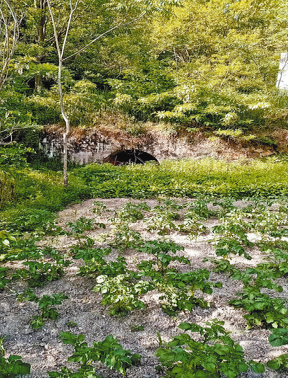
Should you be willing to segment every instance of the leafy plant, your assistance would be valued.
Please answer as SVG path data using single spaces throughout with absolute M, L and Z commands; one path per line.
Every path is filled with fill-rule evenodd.
M 111 315 L 116 315 L 121 316 L 127 314 L 128 312 L 138 308 L 144 308 L 145 306 L 143 302 L 137 297 L 146 293 L 150 290 L 154 289 L 152 282 L 138 280 L 135 284 L 130 274 L 120 274 L 115 277 L 109 277 L 105 275 L 98 276 L 96 280 L 97 284 L 93 289 L 93 291 L 103 293 L 103 299 L 100 304 L 106 305 L 110 305 L 109 311 Z
M 288 369 L 288 354 L 283 354 L 267 362 L 267 366 L 272 369 L 275 370 L 284 370 Z
M 15 237 L 9 232 L 4 230 L 0 231 L 0 261 L 5 259 L 6 255 L 8 252 L 10 248 L 10 243 L 16 241 Z
M 125 274 L 127 271 L 127 267 L 126 269 L 127 264 L 125 258 L 121 256 L 118 256 L 116 261 L 112 261 L 108 262 L 102 258 L 96 259 L 98 258 L 93 258 L 90 260 L 86 261 L 86 265 L 79 268 L 79 272 L 78 275 L 83 276 L 91 276 L 93 277 L 99 275 L 105 275 L 109 277 L 115 277 L 121 274 Z
M 238 293 L 237 295 L 241 296 L 241 299 L 233 299 L 228 303 L 236 308 L 242 308 L 250 313 L 243 316 L 247 321 L 248 328 L 256 326 L 268 328 L 288 328 L 288 311 L 283 300 L 279 298 L 271 298 L 266 294 L 262 294 L 258 288 L 252 286 L 244 288 L 242 293 Z
M 98 214 L 96 215 L 101 215 L 106 209 L 107 208 L 105 204 L 102 203 L 104 202 L 98 201 L 94 201 L 93 203 L 93 207 L 92 212 Z
M 156 210 L 155 214 L 154 214 L 148 218 L 144 219 L 144 221 L 147 225 L 147 228 L 149 232 L 158 231 L 156 232 L 160 235 L 164 235 L 169 234 L 172 230 L 177 230 L 177 226 L 176 225 L 173 221 L 179 218 L 178 214 L 174 212 L 169 211 L 165 208 L 156 208 Z
M 223 272 L 228 273 L 230 277 L 231 277 L 235 280 L 241 280 L 246 288 L 252 286 L 257 289 L 264 288 L 273 289 L 278 292 L 282 292 L 283 288 L 275 283 L 271 279 L 276 280 L 277 276 L 273 270 L 267 269 L 263 269 L 263 264 L 258 264 L 256 268 L 248 268 L 243 272 L 238 269 L 234 266 L 227 260 L 211 260 L 218 266 L 213 270 L 216 272 Z
M 165 294 L 160 296 L 161 306 L 163 312 L 170 316 L 177 316 L 179 311 L 191 311 L 196 305 L 203 308 L 207 308 L 211 305 L 201 298 L 196 298 L 190 293 L 186 290 L 178 288 L 174 286 L 164 285 L 157 285 L 159 290 Z
M 288 329 L 282 328 L 275 328 L 277 329 L 273 329 L 272 333 L 269 337 L 268 339 L 270 343 L 271 346 L 275 347 L 284 345 L 288 344 Z
M 64 229 L 57 225 L 56 225 L 54 221 L 50 221 L 45 225 L 44 230 L 45 234 L 48 235 L 53 236 L 69 234 Z
M 190 271 L 186 273 L 168 272 L 164 280 L 160 281 L 157 286 L 159 290 L 165 293 L 165 295 L 160 297 L 161 300 L 165 300 L 160 304 L 164 312 L 171 316 L 176 316 L 179 311 L 184 311 L 186 310 L 191 311 L 194 306 L 198 306 L 206 308 L 210 306 L 210 304 L 201 298 L 196 298 L 194 295 L 196 290 L 201 290 L 203 293 L 212 294 L 212 287 L 222 287 L 222 283 L 212 283 L 208 281 L 210 273 L 207 269 L 199 269 L 196 271 Z
M 60 255 L 57 251 L 51 249 L 47 249 L 49 250 L 43 251 L 43 257 L 45 252 L 45 254 L 49 254 L 54 259 L 54 263 L 48 263 L 36 261 L 27 261 L 22 263 L 30 268 L 28 270 L 24 269 L 19 269 L 13 274 L 11 278 L 15 280 L 21 278 L 27 280 L 29 287 L 44 287 L 45 282 L 57 280 L 61 278 L 64 274 L 63 267 L 68 267 L 71 263 L 71 261 L 65 260 L 64 256 Z M 41 256 L 41 252 L 37 253 L 37 257 Z
M 19 376 L 30 374 L 30 368 L 31 368 L 30 364 L 26 363 L 22 361 L 20 356 L 12 355 L 7 359 L 4 358 L 5 353 L 5 349 L 4 348 L 3 343 L 5 336 L 1 336 L 3 337 L 0 337 L 0 378 L 15 378 Z
M 44 232 L 49 222 L 53 221 L 54 215 L 49 210 L 45 209 L 29 209 L 27 208 L 25 212 L 19 212 L 13 220 L 6 222 L 6 229 L 11 232 L 31 232 L 36 230 Z
M 77 378 L 88 377 L 86 378 L 94 377 L 99 378 L 99 376 L 95 374 L 95 370 L 91 365 L 92 362 L 100 361 L 111 369 L 114 369 L 125 375 L 127 369 L 130 367 L 139 363 L 141 358 L 140 354 L 133 354 L 128 350 L 123 349 L 119 342 L 111 335 L 107 336 L 103 341 L 93 343 L 93 347 L 88 347 L 83 334 L 78 335 L 74 335 L 69 332 L 61 332 L 60 336 L 64 344 L 69 344 L 74 346 L 74 352 L 72 356 L 68 358 L 68 362 L 77 362 L 81 364 L 80 368 L 76 373 L 72 373 L 68 368 L 64 367 L 60 373 L 54 372 L 48 372 L 49 376 L 53 378 L 64 377 L 70 377 Z
M 128 202 L 121 210 L 117 212 L 118 217 L 122 220 L 126 222 L 130 222 L 133 223 L 144 218 L 144 216 L 141 211 L 141 210 L 150 211 L 150 207 L 145 203 L 135 204 Z
M 163 347 L 158 349 L 156 354 L 161 364 L 157 369 L 165 372 L 164 377 L 183 377 L 216 378 L 224 376 L 231 378 L 237 377 L 239 374 L 248 370 L 248 365 L 256 373 L 264 372 L 264 366 L 251 360 L 248 364 L 244 359 L 243 348 L 231 339 L 223 326 L 224 322 L 220 322 L 214 319 L 212 322 L 208 323 L 206 327 L 191 323 L 181 323 L 179 328 L 188 331 L 200 333 L 201 341 L 195 341 L 189 334 L 185 333 L 175 337 Z
M 109 243 L 112 247 L 117 248 L 120 252 L 130 248 L 136 248 L 142 245 L 143 241 L 140 233 L 136 231 L 130 229 L 127 223 L 120 220 L 120 222 L 115 223 L 111 233 L 112 239 Z
M 20 356 L 14 355 L 10 355 L 8 359 L 5 359 L 3 355 L 2 357 L 0 354 L 0 378 L 15 378 L 21 376 L 30 374 L 30 370 L 31 368 L 30 364 L 26 363 L 22 361 Z
M 7 272 L 7 268 L 3 267 L 0 267 L 0 290 L 3 290 L 5 287 L 10 281 L 10 280 L 6 278 Z
M 82 234 L 85 231 L 93 230 L 95 227 L 106 228 L 105 224 L 101 223 L 97 223 L 93 220 L 95 219 L 89 219 L 84 217 L 80 217 L 76 222 L 67 222 L 67 224 L 74 232 L 78 234 Z
M 187 218 L 193 218 L 199 220 L 206 220 L 212 217 L 213 216 L 215 216 L 215 212 L 211 210 L 209 210 L 207 206 L 207 202 L 209 202 L 209 198 L 208 200 L 201 199 L 197 199 L 193 202 L 189 203 L 184 206 L 189 208 L 188 214 L 187 212 L 185 216 Z
M 2 336 L 1 338 L 0 336 L 0 356 L 4 356 L 5 352 L 5 349 L 3 344 L 5 337 L 6 336 Z
M 207 229 L 205 225 L 204 225 L 198 221 L 197 220 L 197 215 L 196 218 L 194 213 L 188 212 L 185 216 L 183 224 L 178 225 L 177 229 L 181 232 L 189 233 L 189 237 L 190 239 L 194 239 L 202 233 L 205 233 Z
M 63 300 L 68 299 L 68 296 L 62 293 L 56 294 L 51 295 L 53 296 L 44 295 L 41 299 L 34 294 L 29 288 L 23 293 L 17 296 L 19 300 L 26 300 L 34 302 L 39 304 L 39 307 L 41 311 L 41 314 L 37 316 L 34 316 L 31 322 L 32 329 L 41 329 L 44 324 L 45 320 L 49 319 L 56 320 L 58 319 L 59 315 L 55 307 L 50 307 L 52 306 L 62 304 Z
M 161 241 L 155 240 L 146 242 L 143 246 L 137 249 L 139 252 L 143 252 L 154 255 L 156 257 L 156 261 L 145 261 L 137 265 L 138 268 L 142 270 L 147 271 L 151 270 L 153 265 L 156 265 L 159 272 L 164 275 L 167 270 L 170 263 L 174 261 L 182 262 L 186 264 L 190 264 L 190 261 L 186 258 L 182 256 L 171 256 L 169 253 L 175 254 L 177 251 L 184 250 L 184 247 L 180 246 L 173 242 Z
M 228 239 L 222 239 L 215 244 L 216 254 L 217 256 L 221 256 L 224 258 L 228 258 L 229 254 L 234 254 L 239 256 L 243 255 L 246 259 L 251 260 L 252 258 L 244 249 L 238 240 Z

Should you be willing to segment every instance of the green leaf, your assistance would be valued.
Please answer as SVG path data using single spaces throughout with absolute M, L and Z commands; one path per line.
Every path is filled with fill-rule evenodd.
M 267 364 L 268 367 L 274 370 L 278 370 L 281 366 L 281 364 L 279 360 L 275 359 L 268 361 Z
M 263 364 L 259 363 L 257 363 L 253 361 L 253 364 L 251 364 L 251 370 L 256 373 L 261 373 L 265 372 L 265 368 Z

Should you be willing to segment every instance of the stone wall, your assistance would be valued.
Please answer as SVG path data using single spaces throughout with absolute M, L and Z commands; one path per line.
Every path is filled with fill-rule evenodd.
M 157 130 L 152 129 L 140 136 L 132 136 L 126 132 L 118 129 L 109 128 L 103 127 L 85 128 L 76 128 L 71 131 L 68 141 L 68 148 L 69 160 L 80 164 L 84 164 L 96 162 L 102 163 L 107 156 L 116 151 L 121 150 L 128 150 L 133 148 L 144 151 L 152 155 L 160 162 L 165 159 L 199 158 L 208 157 L 220 158 L 231 160 L 262 157 L 272 155 L 276 152 L 273 146 L 269 146 L 253 142 L 241 142 L 233 139 L 209 138 L 204 131 L 199 131 L 195 133 L 190 133 L 184 131 L 167 135 Z M 53 125 L 45 128 L 40 139 L 40 148 L 50 157 L 61 158 L 63 152 L 62 137 L 63 129 L 58 125 Z M 274 133 L 276 141 L 281 141 L 284 147 L 278 146 L 279 151 L 287 151 L 287 146 L 288 134 L 278 130 L 278 135 Z
M 194 156 L 195 152 L 191 146 L 201 139 L 200 135 L 181 135 L 177 134 L 168 136 L 163 135 L 159 132 L 149 132 L 142 136 L 132 136 L 123 131 L 117 130 L 109 130 L 101 128 L 94 128 L 92 129 L 74 129 L 71 133 L 68 140 L 68 152 L 69 160 L 80 164 L 84 164 L 96 162 L 102 162 L 107 156 L 116 151 L 135 148 L 150 153 L 159 161 L 169 158 L 177 159 L 181 158 Z M 62 139 L 62 131 L 57 127 L 47 127 L 44 131 L 40 141 L 40 148 L 50 157 L 60 158 L 63 152 Z

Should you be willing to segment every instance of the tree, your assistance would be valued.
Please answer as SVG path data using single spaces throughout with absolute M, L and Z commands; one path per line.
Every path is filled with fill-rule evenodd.
M 129 78 L 116 83 L 119 94 L 117 101 L 122 104 L 124 109 L 138 110 L 136 114 L 153 115 L 154 119 L 162 119 L 166 121 L 191 126 L 195 122 L 213 127 L 250 129 L 254 127 L 265 127 L 277 120 L 281 121 L 285 105 L 284 96 L 280 97 L 275 87 L 279 62 L 280 52 L 286 51 L 288 34 L 287 23 L 287 5 L 285 0 L 265 0 L 261 1 L 251 0 L 232 1 L 220 0 L 183 0 L 182 7 L 175 7 L 169 17 L 157 16 L 153 19 L 150 38 L 153 46 L 151 52 L 159 62 L 168 61 L 166 72 L 173 76 L 176 86 L 160 93 L 156 91 L 151 95 L 140 95 L 132 100 L 127 95 L 134 97 L 129 92 Z M 141 80 L 133 80 L 140 88 Z
M 0 3 L 0 59 L 1 59 L 0 66 L 0 91 L 2 88 L 6 80 L 8 75 L 9 65 L 12 58 L 14 54 L 18 40 L 20 35 L 19 30 L 19 26 L 21 22 L 21 18 L 17 17 L 16 13 L 11 5 L 8 0 L 2 0 Z
M 0 72 L 0 91 L 1 91 L 8 77 L 10 65 L 12 59 L 16 49 L 17 44 L 19 40 L 20 34 L 19 28 L 21 23 L 22 18 L 16 14 L 16 12 L 8 0 L 1 0 L 0 5 Z M 15 129 L 7 128 L 4 124 L 4 128 L 2 128 L 1 119 L 0 121 L 0 145 L 5 145 L 11 143 L 14 130 Z
M 63 134 L 63 144 L 64 186 L 68 186 L 68 176 L 67 172 L 68 152 L 67 145 L 68 139 L 68 135 L 70 131 L 70 121 L 65 110 L 65 105 L 63 99 L 62 81 L 61 83 L 63 66 L 64 62 L 73 57 L 81 53 L 97 41 L 113 31 L 122 27 L 126 27 L 131 24 L 134 23 L 142 18 L 147 14 L 157 10 L 163 9 L 163 5 L 169 6 L 178 2 L 177 1 L 167 2 L 166 4 L 161 1 L 155 3 L 143 0 L 136 3 L 132 0 L 127 2 L 113 1 L 105 3 L 100 2 L 100 6 L 107 6 L 114 7 L 118 12 L 119 16 L 116 21 L 116 24 L 100 34 L 93 38 L 81 48 L 69 55 L 65 56 L 67 42 L 73 19 L 78 10 L 80 2 L 79 0 L 75 0 L 74 4 L 69 0 L 70 11 L 63 40 L 61 46 L 59 35 L 57 28 L 57 24 L 51 4 L 51 0 L 46 0 L 48 7 L 53 27 L 55 43 L 56 44 L 58 60 L 58 88 L 61 113 L 64 120 L 66 128 Z

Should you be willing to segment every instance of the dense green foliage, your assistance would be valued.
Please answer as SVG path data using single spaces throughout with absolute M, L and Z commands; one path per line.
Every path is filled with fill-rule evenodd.
M 243 164 L 241 162 L 231 163 L 209 159 L 197 161 L 190 160 L 176 161 L 165 161 L 159 166 L 148 164 L 141 166 L 114 167 L 108 164 L 101 165 L 95 164 L 72 169 L 69 175 L 69 188 L 63 188 L 62 180 L 61 164 L 48 163 L 39 169 L 32 169 L 33 165 L 25 166 L 12 165 L 9 173 L 14 176 L 17 182 L 17 190 L 16 194 L 17 206 L 7 204 L 1 211 L 1 224 L 7 231 L 16 229 L 21 232 L 46 229 L 53 218 L 53 213 L 64 208 L 67 204 L 80 201 L 86 198 L 101 197 L 105 198 L 114 197 L 122 197 L 145 198 L 161 196 L 184 197 L 192 197 L 202 195 L 213 197 L 225 196 L 229 195 L 235 198 L 260 197 L 275 198 L 287 195 L 288 181 L 287 175 L 282 174 L 287 170 L 287 162 L 280 157 L 259 161 L 253 161 Z M 155 215 L 162 226 L 162 233 L 168 226 L 173 227 L 170 222 L 167 226 L 167 220 L 163 218 L 163 213 L 160 208 Z M 190 211 L 187 218 L 194 216 Z M 125 212 L 119 216 L 125 219 Z
M 190 335 L 186 333 L 173 337 L 173 340 L 167 343 L 164 348 L 158 349 L 156 353 L 162 365 L 159 366 L 159 370 L 165 368 L 166 373 L 164 377 L 185 378 L 183 377 L 200 378 L 217 378 L 223 376 L 230 378 L 235 378 L 242 372 L 248 371 L 248 365 L 244 359 L 242 347 L 233 341 L 223 327 L 224 322 L 220 322 L 214 319 L 211 323 L 207 323 L 207 327 L 202 327 L 198 325 L 189 323 L 180 323 L 179 328 L 183 330 L 200 333 L 202 340 L 198 341 L 194 340 Z M 251 360 L 249 364 L 253 371 L 259 373 L 264 372 L 264 366 Z
M 274 125 L 285 126 L 285 110 L 287 106 L 287 95 L 276 88 L 276 82 L 280 53 L 286 51 L 287 31 L 287 9 L 285 0 L 266 0 L 258 4 L 253 0 L 234 1 L 228 4 L 225 0 L 202 1 L 198 0 L 168 1 L 144 1 L 84 0 L 79 3 L 71 24 L 64 56 L 63 84 L 65 109 L 73 125 L 91 125 L 99 112 L 106 108 L 127 113 L 137 120 L 163 120 L 187 127 L 195 127 L 195 123 L 222 129 L 237 128 L 239 132 Z M 36 125 L 50 124 L 61 122 L 59 102 L 56 84 L 57 80 L 57 55 L 52 26 L 46 1 L 22 1 L 8 0 L 20 21 L 20 35 L 15 52 L 7 69 L 7 79 L 0 93 L 1 107 L 0 111 L 1 127 L 9 131 L 16 128 L 26 128 L 31 142 L 30 128 L 35 129 Z M 70 10 L 69 1 L 52 0 L 51 5 L 62 42 Z M 91 41 L 112 28 L 116 29 L 89 45 Z M 5 44 L 0 40 L 0 56 L 5 56 Z M 76 52 L 88 45 L 80 54 Z M 9 13 L 6 7 L 3 12 Z

